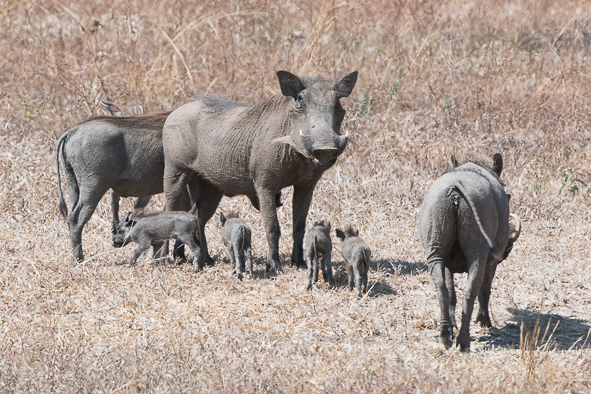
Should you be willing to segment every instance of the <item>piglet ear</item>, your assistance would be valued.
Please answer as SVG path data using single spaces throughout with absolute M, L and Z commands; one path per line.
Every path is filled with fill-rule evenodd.
M 357 229 L 356 231 L 356 236 L 360 235 L 359 234 L 359 232 Z
M 329 221 L 327 225 L 328 226 L 326 226 L 329 232 L 330 232 L 331 228 L 331 225 Z
M 451 154 L 451 160 L 453 168 L 455 168 L 459 166 L 459 164 L 454 154 Z
M 221 225 L 222 227 L 225 223 L 227 219 L 226 218 L 223 212 L 220 212 L 220 219 Z
M 130 212 L 125 216 L 124 221 L 126 223 L 127 223 L 131 221 L 132 213 Z
M 336 229 L 335 232 L 337 237 L 343 240 L 346 238 L 346 237 L 343 231 L 339 229 Z

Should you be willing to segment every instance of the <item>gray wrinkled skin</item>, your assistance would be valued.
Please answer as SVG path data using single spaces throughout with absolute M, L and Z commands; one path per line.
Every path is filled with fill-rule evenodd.
M 163 128 L 163 142 L 165 157 L 164 186 L 167 210 L 182 210 L 183 189 L 187 183 L 195 201 L 202 227 L 212 217 L 223 195 L 246 195 L 253 201 L 257 201 L 261 212 L 269 248 L 267 271 L 272 267 L 278 273 L 282 272 L 279 259 L 280 228 L 276 210 L 276 196 L 284 187 L 293 186 L 293 240 L 292 262 L 303 268 L 303 241 L 306 219 L 314 188 L 324 171 L 331 167 L 346 147 L 347 137 L 339 133 L 345 113 L 339 102 L 340 98 L 349 96 L 357 80 L 357 72 L 353 72 L 335 83 L 318 77 L 302 79 L 286 71 L 278 71 L 278 77 L 282 93 L 252 106 L 217 96 L 208 96 L 180 107 L 169 116 Z M 208 259 L 206 237 L 203 236 L 203 248 Z
M 371 259 L 371 250 L 364 240 L 358 236 L 358 232 L 349 227 L 344 233 L 341 229 L 336 229 L 336 234 L 343 242 L 341 253 L 345 261 L 348 278 L 348 289 L 352 290 L 355 282 L 357 285 L 357 296 L 361 299 L 362 293 L 367 293 L 368 289 L 368 272 Z
M 167 212 L 148 216 L 137 219 L 132 217 L 132 213 L 128 213 L 124 220 L 119 223 L 116 228 L 113 235 L 113 245 L 116 247 L 121 247 L 133 242 L 138 244 L 130 264 L 134 265 L 141 254 L 151 246 L 160 244 L 164 241 L 171 239 L 181 240 L 194 254 L 194 259 L 193 263 L 195 272 L 203 270 L 204 261 L 201 249 L 201 243 L 198 236 L 199 226 L 199 219 L 189 213 L 183 212 Z
M 169 113 L 162 113 L 148 116 L 122 118 L 104 117 L 96 117 L 74 127 L 62 135 L 56 144 L 56 156 L 61 214 L 68 219 L 70 238 L 75 262 L 83 261 L 82 238 L 83 227 L 89 220 L 102 196 L 112 188 L 113 228 L 119 223 L 119 197 L 139 197 L 134 204 L 136 208 L 146 207 L 151 195 L 163 192 L 164 158 L 162 144 L 162 128 Z M 62 194 L 59 162 L 61 158 L 65 174 L 67 190 L 72 207 L 69 213 Z
M 446 348 L 451 347 L 453 338 L 453 327 L 457 327 L 455 319 L 456 296 L 453 278 L 454 273 L 468 272 L 468 277 L 465 300 L 463 304 L 461 326 L 457 341 L 461 351 L 470 352 L 470 338 L 469 327 L 475 299 L 478 295 L 480 307 L 477 319 L 484 326 L 491 326 L 488 308 L 491 286 L 497 266 L 509 253 L 520 232 L 510 228 L 509 219 L 509 199 L 499 179 L 503 168 L 501 155 L 497 153 L 493 158 L 494 162 L 492 170 L 473 163 L 466 163 L 443 175 L 434 182 L 424 199 L 419 216 L 419 236 L 426 253 L 428 267 L 437 290 L 441 311 L 440 338 Z
M 243 273 L 246 269 L 246 263 L 248 263 L 250 277 L 253 278 L 253 263 L 251 249 L 251 231 L 247 224 L 236 215 L 228 215 L 228 218 L 220 212 L 221 228 L 223 243 L 227 248 L 231 263 L 235 268 L 238 279 L 243 280 Z
M 309 279 L 307 288 L 309 291 L 312 287 L 312 283 L 318 282 L 319 269 L 322 269 L 324 281 L 334 287 L 334 280 L 332 270 L 331 260 L 332 244 L 330 234 L 331 227 L 329 222 L 325 227 L 324 221 L 320 222 L 316 222 L 313 227 L 309 232 L 306 238 L 305 247 L 305 255 Z

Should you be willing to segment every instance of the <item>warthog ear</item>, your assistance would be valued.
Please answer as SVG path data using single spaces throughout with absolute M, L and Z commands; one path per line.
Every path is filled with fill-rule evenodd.
M 284 96 L 293 97 L 297 97 L 300 92 L 306 88 L 300 78 L 293 74 L 289 72 L 281 70 L 277 72 L 277 77 L 278 77 L 282 93 Z
M 330 232 L 331 226 L 330 222 L 328 222 L 327 226 L 326 226 L 328 231 Z
M 493 157 L 493 165 L 492 170 L 500 177 L 501 174 L 503 169 L 503 162 L 502 155 L 499 153 L 495 153 Z
M 124 221 L 126 223 L 130 222 L 132 217 L 132 213 L 130 212 L 125 216 Z
M 509 203 L 511 199 L 511 195 L 506 193 L 507 198 L 507 202 Z
M 223 212 L 220 212 L 220 216 L 221 226 L 223 227 L 227 219 L 226 218 Z
M 356 83 L 358 75 L 358 71 L 354 71 L 336 82 L 335 85 L 335 90 L 337 97 L 341 98 L 342 97 L 349 97 Z
M 459 166 L 459 164 L 454 154 L 451 154 L 451 160 L 453 168 L 455 168 Z
M 343 240 L 347 237 L 346 236 L 345 233 L 341 230 L 340 229 L 336 229 L 335 232 L 337 237 Z

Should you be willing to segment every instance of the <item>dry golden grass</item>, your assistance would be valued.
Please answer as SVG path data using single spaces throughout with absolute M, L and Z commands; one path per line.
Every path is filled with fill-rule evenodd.
M 280 2 L 231 0 L 226 2 L 139 1 L 129 2 L 0 1 L 0 13 L 0 391 L 6 392 L 467 392 L 591 392 L 591 259 L 589 255 L 591 156 L 591 8 L 582 2 L 478 1 L 410 1 Z M 287 274 L 264 278 L 265 239 L 260 218 L 243 197 L 223 200 L 220 209 L 235 209 L 252 226 L 256 277 L 238 283 L 225 259 L 216 217 L 206 228 L 219 264 L 195 275 L 188 266 L 152 267 L 147 254 L 137 268 L 119 264 L 130 259 L 133 248 L 113 249 L 110 242 L 110 211 L 106 196 L 84 231 L 85 264 L 71 265 L 67 226 L 58 213 L 54 144 L 61 132 L 92 115 L 103 114 L 99 100 L 113 102 L 127 115 L 172 109 L 205 93 L 218 93 L 251 103 L 279 92 L 274 71 L 281 69 L 336 78 L 356 69 L 361 74 L 353 96 L 344 103 L 349 112 L 344 128 L 350 131 L 351 143 L 336 166 L 325 174 L 317 187 L 307 223 L 329 218 L 334 227 L 354 224 L 374 251 L 369 296 L 359 300 L 345 289 L 346 277 L 338 251 L 333 254 L 338 286 L 334 291 L 321 282 L 312 292 L 305 291 L 306 274 L 289 267 L 291 247 L 291 191 L 285 191 L 279 214 L 283 233 L 280 246 Z M 506 158 L 504 175 L 513 210 L 523 218 L 524 230 L 509 259 L 499 267 L 491 301 L 494 330 L 472 325 L 472 354 L 444 350 L 438 342 L 438 304 L 415 228 L 422 197 L 434 179 L 449 168 L 449 155 L 489 154 L 498 151 Z M 457 284 L 461 300 L 466 280 L 460 275 Z M 131 201 L 124 201 L 123 213 L 131 208 Z M 153 205 L 162 207 L 162 196 Z

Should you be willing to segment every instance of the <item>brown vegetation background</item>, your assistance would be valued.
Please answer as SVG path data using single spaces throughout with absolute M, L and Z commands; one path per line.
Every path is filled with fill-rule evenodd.
M 591 179 L 591 8 L 586 1 L 330 1 L 326 2 L 266 1 L 0 1 L 0 392 L 444 392 L 591 392 L 591 258 L 589 252 L 591 223 L 589 183 Z M 286 191 L 279 211 L 282 228 L 281 249 L 286 275 L 264 278 L 266 243 L 259 215 L 242 197 L 223 200 L 220 209 L 237 209 L 253 228 L 256 278 L 237 282 L 226 262 L 216 217 L 206 228 L 219 264 L 195 275 L 188 266 L 153 267 L 147 254 L 137 268 L 126 265 L 133 248 L 113 249 L 110 240 L 110 211 L 106 196 L 83 232 L 87 262 L 72 266 L 66 224 L 58 212 L 54 143 L 65 130 L 93 115 L 105 114 L 98 101 L 114 102 L 125 116 L 173 109 L 204 94 L 214 93 L 251 103 L 280 92 L 274 73 L 281 69 L 336 78 L 357 69 L 360 76 L 352 97 L 344 100 L 351 143 L 338 163 L 324 175 L 316 190 L 307 225 L 326 218 L 336 227 L 354 224 L 372 248 L 375 260 L 370 273 L 370 295 L 361 300 L 345 289 L 346 277 L 338 250 L 333 253 L 338 287 L 330 290 L 322 281 L 312 292 L 305 291 L 306 274 L 291 268 L 291 191 Z M 509 258 L 497 270 L 491 303 L 494 330 L 472 325 L 472 355 L 446 350 L 438 343 L 438 304 L 415 228 L 422 197 L 434 179 L 448 169 L 452 152 L 462 161 L 471 154 L 488 155 L 498 151 L 504 155 L 506 189 L 512 196 L 511 209 L 523 218 L 523 233 Z M 461 301 L 466 277 L 459 276 L 457 284 Z M 152 209 L 162 208 L 162 197 L 157 198 Z

